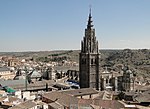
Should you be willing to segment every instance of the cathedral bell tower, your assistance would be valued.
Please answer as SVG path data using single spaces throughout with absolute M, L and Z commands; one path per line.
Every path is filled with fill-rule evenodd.
M 95 29 L 93 27 L 92 23 L 91 8 L 90 11 L 88 21 L 87 28 L 85 30 L 85 36 L 83 37 L 83 41 L 81 41 L 81 50 L 79 58 L 79 71 L 80 77 L 79 75 L 80 83 L 80 88 L 94 88 L 98 90 L 100 90 L 99 70 L 100 56 L 98 45 L 98 41 L 96 39 L 95 33 Z

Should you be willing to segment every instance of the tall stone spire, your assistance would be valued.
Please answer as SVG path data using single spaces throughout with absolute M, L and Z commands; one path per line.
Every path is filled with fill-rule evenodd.
M 91 10 L 91 6 L 90 9 L 89 16 L 87 28 L 90 29 L 91 29 L 92 26 L 93 28 L 92 21 L 93 23 L 92 19 Z
M 87 28 L 85 30 L 85 35 L 82 42 L 81 43 L 81 51 L 85 53 L 98 53 L 99 52 L 98 47 L 98 41 L 96 39 L 95 33 L 95 29 L 94 29 L 92 24 L 93 20 L 92 22 L 91 7 L 90 10 L 88 20 Z
M 92 22 L 91 7 L 90 10 L 88 18 L 87 28 L 85 30 L 85 36 L 84 36 L 82 41 L 81 42 L 81 50 L 79 58 L 79 71 L 80 87 L 83 88 L 94 88 L 98 90 L 100 90 L 100 86 L 99 73 L 100 73 L 99 70 L 100 59 L 100 55 L 98 47 L 98 41 L 96 39 L 95 33 L 95 29 L 94 29 L 92 24 L 93 20 Z

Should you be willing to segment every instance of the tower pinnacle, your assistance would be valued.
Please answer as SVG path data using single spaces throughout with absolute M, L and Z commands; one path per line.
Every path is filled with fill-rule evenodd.
M 90 29 L 91 29 L 92 26 L 93 28 L 92 22 L 94 21 L 92 21 L 91 8 L 91 4 L 90 7 L 89 16 L 87 28 Z
M 91 16 L 91 7 L 93 6 L 89 5 L 89 16 Z

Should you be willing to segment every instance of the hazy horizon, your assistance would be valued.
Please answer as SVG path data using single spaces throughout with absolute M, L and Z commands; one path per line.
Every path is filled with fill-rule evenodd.
M 29 51 L 0 51 L 0 53 L 12 53 L 10 52 L 14 53 L 17 52 L 15 53 L 24 52 L 48 52 L 61 51 L 72 51 L 70 50 L 76 51 L 80 51 L 80 49 L 60 49 L 56 50 L 40 50 L 34 51 L 36 50 L 31 51 L 33 50 Z M 128 48 L 121 49 L 117 48 L 119 49 L 115 48 L 116 49 L 112 48 L 113 49 L 109 48 L 103 49 L 105 48 L 101 49 L 99 49 L 99 51 L 104 50 L 123 50 L 127 49 L 134 50 L 142 50 L 147 48 L 142 48 L 136 49 L 132 48 L 134 49 Z M 146 49 L 149 50 L 150 50 L 150 49 Z

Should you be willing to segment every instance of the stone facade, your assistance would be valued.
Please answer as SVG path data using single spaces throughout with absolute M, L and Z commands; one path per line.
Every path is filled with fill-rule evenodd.
M 132 91 L 134 90 L 134 86 L 135 82 L 134 81 L 134 77 L 133 72 L 125 67 L 122 69 L 122 73 L 113 71 L 109 71 L 106 69 L 102 72 L 100 76 L 101 84 L 101 90 L 105 90 L 116 91 L 125 91 L 127 92 Z
M 15 77 L 15 73 L 14 72 L 10 72 L 12 71 L 7 67 L 0 67 L 0 79 L 3 80 L 11 80 Z
M 80 87 L 83 88 L 94 88 L 98 90 L 100 89 L 99 71 L 100 55 L 98 45 L 98 41 L 96 39 L 95 33 L 95 29 L 93 27 L 92 22 L 91 18 L 92 19 L 91 13 L 90 11 L 87 27 L 85 30 L 85 35 L 84 37 L 82 42 L 81 40 L 81 50 L 79 58 L 79 75 Z
M 122 74 L 117 73 L 119 72 L 109 71 L 107 70 L 107 66 L 103 72 L 102 72 L 100 77 L 101 79 L 100 78 L 101 82 L 101 90 L 114 91 L 122 90 L 119 88 L 122 87 Z
M 123 76 L 122 82 L 122 86 L 123 90 L 128 92 L 129 91 L 135 90 L 134 89 L 134 84 L 135 84 L 133 72 L 127 67 L 124 71 Z
M 121 91 L 130 91 L 134 90 L 134 81 L 133 72 L 125 67 L 119 70 L 122 70 L 117 72 L 111 71 L 107 71 L 107 69 L 103 72 L 100 70 L 100 55 L 98 46 L 98 42 L 96 39 L 95 33 L 95 29 L 93 27 L 92 22 L 91 18 L 92 20 L 91 12 L 90 12 L 88 20 L 87 28 L 85 30 L 85 36 L 83 37 L 83 41 L 81 41 L 81 51 L 79 55 L 79 78 L 80 88 L 94 88 L 98 90 L 102 90 Z M 102 73 L 100 73 L 101 71 Z

